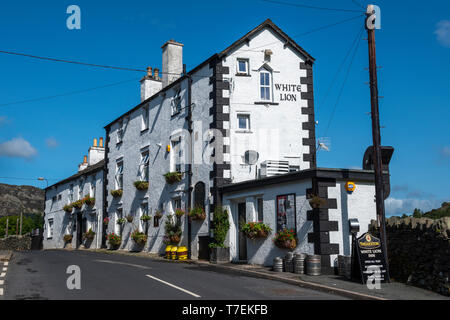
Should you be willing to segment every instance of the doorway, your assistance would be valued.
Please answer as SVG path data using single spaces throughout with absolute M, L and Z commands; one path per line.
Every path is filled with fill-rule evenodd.
M 82 242 L 82 232 L 83 234 L 82 227 L 82 217 L 81 213 L 78 213 L 76 216 L 76 225 L 75 223 L 76 231 L 76 248 L 78 249 Z
M 244 202 L 242 203 L 238 203 L 238 253 L 238 257 L 239 261 L 247 261 L 247 239 L 245 235 L 242 231 L 242 227 L 246 222 L 246 203 Z

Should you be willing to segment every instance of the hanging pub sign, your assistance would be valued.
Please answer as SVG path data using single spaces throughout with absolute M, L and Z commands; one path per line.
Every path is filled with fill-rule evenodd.
M 356 250 L 356 257 L 354 257 L 354 263 L 353 265 L 354 275 L 359 277 L 363 284 L 367 284 L 368 280 L 373 283 L 374 281 L 382 283 L 389 280 L 386 266 L 385 257 L 381 243 L 381 240 L 368 232 L 366 232 L 354 241 L 354 253 Z
M 295 194 L 289 194 L 285 195 L 281 195 L 277 196 L 277 231 L 285 229 L 291 229 L 296 230 L 296 213 L 295 198 Z

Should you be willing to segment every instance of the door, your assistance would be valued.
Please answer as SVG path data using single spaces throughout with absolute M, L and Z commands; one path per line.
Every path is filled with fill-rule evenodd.
M 245 202 L 243 203 L 238 203 L 238 224 L 239 228 L 238 235 L 238 256 L 240 261 L 246 261 L 247 259 L 247 239 L 245 235 L 242 231 L 242 227 L 246 222 L 246 204 Z
M 82 242 L 82 232 L 83 234 L 82 227 L 82 218 L 81 213 L 77 213 L 76 220 L 76 249 L 77 247 L 78 249 Z

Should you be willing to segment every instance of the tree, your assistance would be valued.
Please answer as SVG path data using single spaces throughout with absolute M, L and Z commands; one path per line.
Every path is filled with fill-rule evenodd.
M 415 208 L 412 216 L 415 218 L 421 218 L 423 216 L 423 212 L 420 209 L 416 208 Z

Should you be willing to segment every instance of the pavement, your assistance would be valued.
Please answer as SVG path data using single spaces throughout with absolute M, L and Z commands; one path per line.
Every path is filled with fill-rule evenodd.
M 131 265 L 142 266 L 144 260 L 150 270 L 171 270 L 170 279 L 179 280 L 173 278 L 177 272 L 182 274 L 183 281 L 179 282 L 185 285 L 186 276 L 189 271 L 206 271 L 209 275 L 204 280 L 204 286 L 198 287 L 199 281 L 186 284 L 190 288 L 194 288 L 210 299 L 266 299 L 334 299 L 383 300 L 450 300 L 450 298 L 433 292 L 398 282 L 382 283 L 380 289 L 368 289 L 365 285 L 350 281 L 341 276 L 331 275 L 312 276 L 304 274 L 298 274 L 283 272 L 273 272 L 270 267 L 254 265 L 229 263 L 223 264 L 213 264 L 207 261 L 199 260 L 168 260 L 156 254 L 141 252 L 136 253 L 127 251 L 99 249 L 100 250 L 51 250 L 28 252 L 28 256 L 34 256 L 34 260 L 41 255 L 48 255 L 51 261 L 54 254 L 59 255 L 63 252 L 68 252 L 77 264 L 88 256 L 98 254 L 100 258 L 96 260 L 114 261 L 109 264 L 130 264 L 130 262 L 125 262 L 111 257 L 126 257 L 132 261 Z M 210 287 L 213 282 L 219 289 L 215 293 L 202 291 Z M 260 288 L 255 291 L 251 289 L 247 291 L 242 290 L 242 279 L 248 282 L 248 288 Z M 240 276 L 238 291 L 233 293 L 233 287 L 236 279 L 236 275 Z M 27 263 L 26 252 L 18 252 L 14 254 L 22 255 L 21 259 Z M 210 277 L 212 273 L 227 275 L 226 279 L 214 276 Z M 274 289 L 274 281 L 287 286 Z M 279 296 L 268 293 L 264 296 L 264 292 L 273 292 L 284 293 Z M 163 279 L 168 279 L 167 274 L 163 274 Z M 127 294 L 126 299 L 135 299 Z M 197 278 L 199 273 L 195 273 L 192 277 Z M 119 295 L 112 298 L 124 299 Z M 57 299 L 65 299 L 56 294 Z M 155 299 L 155 297 L 149 296 L 148 299 Z M 258 290 L 264 287 L 268 290 Z M 156 299 L 162 298 L 159 294 Z M 11 264 L 14 264 L 14 256 Z M 225 288 L 231 291 L 221 290 Z M 14 299 L 10 294 L 9 298 Z M 164 261 L 164 265 L 159 264 Z M 170 299 L 174 298 L 170 294 Z M 129 285 L 129 281 L 125 285 Z

